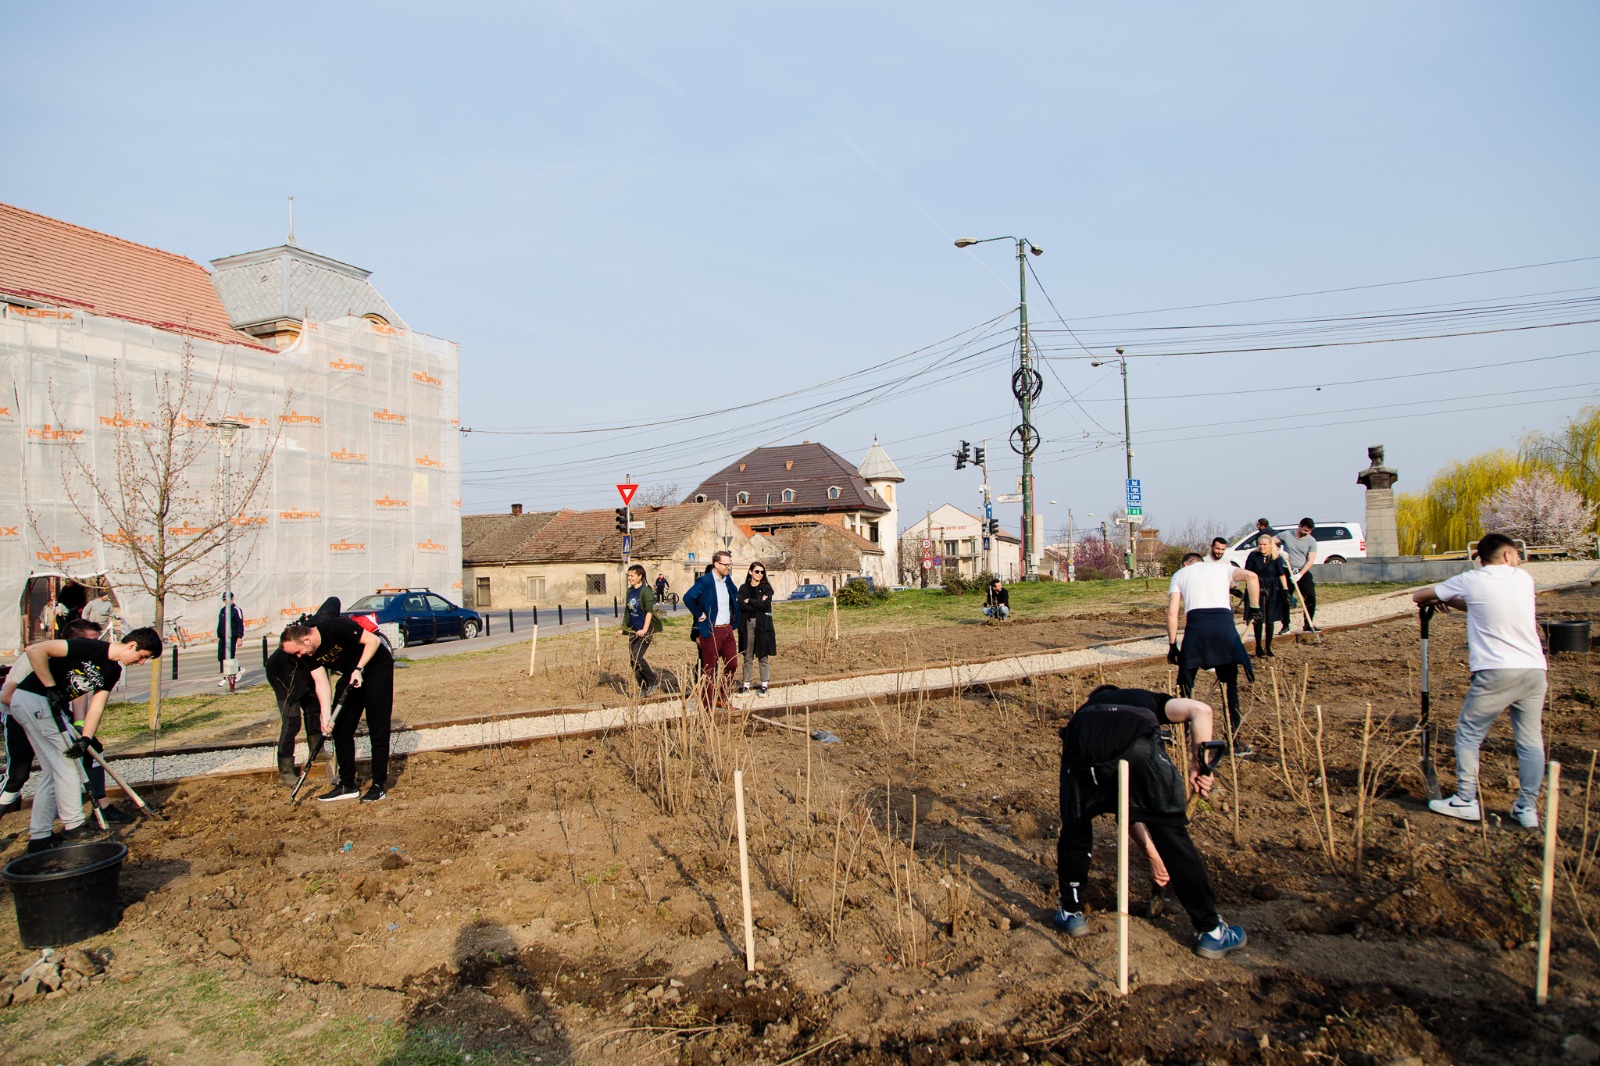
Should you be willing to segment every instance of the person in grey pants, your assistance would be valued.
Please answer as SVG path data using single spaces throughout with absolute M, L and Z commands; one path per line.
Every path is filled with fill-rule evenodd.
M 1458 720 L 1456 735 L 1457 790 L 1454 796 L 1428 803 L 1433 812 L 1468 821 L 1480 821 L 1481 813 L 1477 792 L 1480 747 L 1500 712 L 1509 709 L 1519 766 L 1519 793 L 1509 813 L 1524 828 L 1538 828 L 1537 803 L 1545 768 L 1541 726 L 1548 667 L 1537 632 L 1534 579 L 1519 567 L 1521 556 L 1512 538 L 1491 532 L 1477 543 L 1479 567 L 1412 594 L 1417 605 L 1466 611 L 1470 683 Z
M 765 695 L 769 692 L 770 672 L 769 659 L 776 651 L 775 631 L 772 618 L 773 587 L 767 579 L 764 563 L 756 562 L 751 564 L 745 582 L 738 588 L 738 600 L 740 623 L 738 634 L 738 648 L 743 660 L 742 675 L 742 692 L 752 692 L 752 667 L 759 663 L 759 694 Z

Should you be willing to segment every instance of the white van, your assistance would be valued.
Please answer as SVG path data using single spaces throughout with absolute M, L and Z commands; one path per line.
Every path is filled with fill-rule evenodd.
M 1367 547 L 1361 524 L 1350 522 L 1317 523 L 1311 536 L 1318 542 L 1316 565 L 1342 563 L 1349 559 L 1367 557 Z M 1254 529 L 1231 546 L 1223 558 L 1236 566 L 1242 566 L 1248 554 L 1254 549 L 1259 533 Z M 1298 520 L 1287 523 L 1273 523 L 1271 529 L 1281 540 L 1292 536 L 1298 525 Z

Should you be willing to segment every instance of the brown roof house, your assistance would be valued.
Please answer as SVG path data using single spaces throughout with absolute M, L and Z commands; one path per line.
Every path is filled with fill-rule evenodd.
M 626 588 L 622 558 L 622 535 L 616 530 L 614 509 L 526 513 L 514 504 L 509 514 L 463 516 L 461 523 L 464 586 L 478 610 L 581 605 L 585 600 L 606 606 Z M 737 579 L 758 551 L 718 501 L 709 501 L 657 507 L 634 507 L 631 517 L 644 528 L 632 531 L 631 560 L 645 567 L 650 581 L 665 573 L 672 589 L 681 595 L 711 560 L 714 552 L 725 548 L 733 553 Z
M 855 466 L 827 446 L 813 442 L 757 449 L 704 480 L 685 500 L 722 502 L 742 529 L 770 540 L 756 545 L 773 566 L 788 569 L 795 577 L 808 568 L 830 576 L 870 575 L 884 587 L 897 582 L 898 548 L 896 486 L 906 480 L 876 440 L 860 464 Z M 820 532 L 804 532 L 814 527 L 827 527 Z M 838 565 L 820 566 L 824 560 Z
M 141 454 L 159 432 L 157 381 L 188 366 L 205 397 L 209 381 L 222 383 L 208 409 L 192 398 L 177 432 L 195 450 L 179 514 L 168 515 L 168 537 L 198 537 L 231 521 L 234 590 L 250 636 L 273 632 L 332 593 L 350 601 L 384 586 L 423 585 L 453 596 L 460 574 L 459 354 L 454 343 L 411 331 L 367 281 L 367 272 L 288 245 L 215 261 L 215 274 L 190 258 L 0 203 L 0 445 L 18 473 L 0 479 L 0 601 L 25 604 L 23 616 L 0 619 L 0 656 L 11 656 L 32 622 L 37 593 L 66 577 L 105 583 L 130 623 L 150 624 L 155 606 L 126 545 L 154 538 L 149 523 L 130 529 L 98 527 L 71 503 L 84 497 L 83 468 L 117 479 L 119 446 Z M 214 552 L 182 575 L 183 595 L 168 593 L 166 610 L 192 640 L 211 640 L 224 553 Z M 230 453 L 234 476 L 268 462 L 263 490 L 221 515 L 223 473 L 215 423 L 242 424 Z

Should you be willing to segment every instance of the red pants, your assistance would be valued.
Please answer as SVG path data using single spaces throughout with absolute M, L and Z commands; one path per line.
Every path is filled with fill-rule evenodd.
M 710 637 L 697 637 L 703 680 L 707 687 L 707 703 L 713 705 L 727 702 L 737 664 L 737 648 L 735 634 L 732 626 L 714 626 Z

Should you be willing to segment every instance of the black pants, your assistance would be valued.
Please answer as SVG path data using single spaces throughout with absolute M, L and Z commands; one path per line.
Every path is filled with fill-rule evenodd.
M 355 734 L 361 718 L 365 713 L 371 748 L 371 782 L 381 787 L 387 787 L 394 679 L 394 662 L 387 650 L 379 650 L 364 669 L 362 688 L 349 688 L 342 707 L 333 725 L 333 741 L 341 787 L 355 788 Z M 339 682 L 348 686 L 348 677 Z
M 1172 888 L 1198 933 L 1210 932 L 1220 923 L 1214 895 L 1204 863 L 1198 853 L 1186 827 L 1146 823 L 1146 827 L 1156 848 L 1170 875 Z M 1092 841 L 1092 818 L 1084 817 L 1065 825 L 1058 843 L 1058 869 L 1063 909 L 1080 912 L 1084 909 L 1083 891 L 1090 866 Z
M 20 794 L 30 775 L 34 752 L 32 744 L 24 729 L 9 715 L 5 715 L 4 742 L 7 760 L 7 772 L 2 790 L 8 793 Z M 91 794 L 94 799 L 103 799 L 105 795 L 105 771 L 87 752 L 82 759 Z M 87 742 L 98 752 L 103 753 L 103 745 L 98 738 L 89 738 Z
M 1306 616 L 1314 622 L 1316 607 L 1316 590 L 1314 577 L 1309 567 L 1296 584 L 1305 609 Z
M 280 730 L 276 755 L 281 759 L 293 758 L 297 740 L 303 720 L 308 746 L 312 742 L 312 738 L 320 732 L 320 707 L 313 693 L 311 697 L 283 703 L 280 707 Z
M 1255 645 L 1255 656 L 1270 655 L 1275 622 L 1264 622 L 1259 614 L 1253 621 L 1253 629 Z
M 646 657 L 653 634 L 648 634 L 642 638 L 631 632 L 629 638 L 629 659 L 636 681 L 641 687 L 657 683 L 657 675 L 647 662 Z
M 1224 663 L 1213 668 L 1225 691 L 1227 707 L 1233 733 L 1237 735 L 1242 725 L 1237 663 Z M 1193 698 L 1194 682 L 1202 667 L 1181 667 L 1177 679 L 1181 695 L 1186 698 Z M 1256 638 L 1259 643 L 1261 637 L 1261 631 L 1257 623 Z

